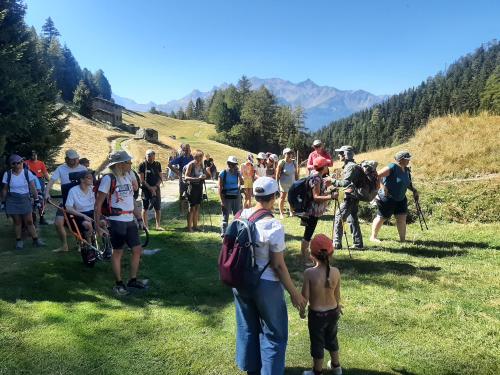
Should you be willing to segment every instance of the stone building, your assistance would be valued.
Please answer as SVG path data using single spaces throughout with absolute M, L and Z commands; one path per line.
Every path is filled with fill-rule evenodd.
M 109 123 L 113 126 L 120 126 L 122 123 L 122 109 L 125 107 L 118 105 L 111 101 L 101 98 L 97 97 L 93 99 L 92 108 L 92 118 L 98 120 Z
M 145 139 L 146 141 L 153 142 L 158 142 L 158 133 L 156 130 L 149 128 L 140 128 L 136 133 L 135 137 L 133 138 L 140 139 Z

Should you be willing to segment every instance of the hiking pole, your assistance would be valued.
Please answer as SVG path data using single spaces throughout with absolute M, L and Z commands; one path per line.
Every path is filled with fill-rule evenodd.
M 423 231 L 422 219 L 421 218 L 421 213 L 419 209 L 419 207 L 418 200 L 417 200 L 414 195 L 415 210 L 416 209 L 417 214 L 420 226 L 422 231 Z
M 207 187 L 206 188 L 206 183 L 204 180 L 203 184 L 204 184 L 205 193 L 205 197 L 204 197 L 207 203 L 207 208 L 210 224 L 211 228 L 213 226 L 212 221 L 211 212 L 209 203 Z
M 421 218 L 422 216 L 422 222 L 423 220 L 426 229 L 429 230 L 429 229 L 426 223 L 425 217 L 421 208 L 420 204 L 418 200 L 416 200 L 416 202 L 418 209 L 418 213 L 419 211 Z
M 340 209 L 340 204 L 338 201 L 338 199 L 336 199 L 336 205 L 338 205 L 339 209 L 340 219 L 341 219 L 344 237 L 345 237 L 346 245 L 349 255 L 350 259 L 352 259 L 352 256 L 349 244 L 348 235 L 346 228 L 345 221 L 343 220 L 342 213 Z
M 333 241 L 334 236 L 335 222 L 335 218 L 337 211 L 337 205 L 338 201 L 336 198 L 334 201 L 334 212 L 332 226 L 332 237 L 331 237 Z

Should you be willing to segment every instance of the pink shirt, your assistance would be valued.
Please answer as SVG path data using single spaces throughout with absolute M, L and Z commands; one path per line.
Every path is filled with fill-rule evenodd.
M 314 168 L 313 164 L 315 159 L 321 156 L 330 161 L 329 166 L 330 167 L 334 166 L 333 165 L 332 157 L 331 156 L 326 150 L 322 149 L 321 151 L 315 151 L 311 152 L 308 158 L 307 167 L 308 170 L 313 170 Z

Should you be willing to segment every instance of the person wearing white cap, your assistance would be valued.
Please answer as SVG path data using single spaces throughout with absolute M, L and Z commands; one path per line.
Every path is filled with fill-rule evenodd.
M 240 167 L 243 180 L 244 194 L 244 208 L 250 208 L 252 203 L 253 187 L 253 183 L 256 178 L 256 170 L 254 166 L 254 160 L 252 154 L 248 154 L 246 161 Z
M 283 151 L 284 158 L 278 164 L 276 171 L 276 179 L 279 183 L 280 191 L 281 192 L 279 204 L 280 216 L 282 220 L 284 217 L 284 210 L 285 203 L 288 193 L 288 191 L 292 185 L 299 177 L 299 172 L 296 161 L 293 158 L 293 151 L 289 148 L 285 148 Z M 290 210 L 290 215 L 292 215 L 292 210 Z
M 142 215 L 145 226 L 148 227 L 148 211 L 153 207 L 155 211 L 156 230 L 161 231 L 165 230 L 160 226 L 161 218 L 161 193 L 160 186 L 163 182 L 161 174 L 162 170 L 161 163 L 155 160 L 156 155 L 154 150 L 150 149 L 146 151 L 145 159 L 139 166 L 139 174 L 141 182 L 143 207 L 142 211 Z
M 279 158 L 276 154 L 270 154 L 267 160 L 266 171 L 266 176 L 275 179 L 276 177 L 276 169 Z
M 267 166 L 267 157 L 265 153 L 261 152 L 259 152 L 256 158 L 257 159 L 256 172 L 256 178 L 260 177 L 264 177 L 266 176 Z
M 70 149 L 65 152 L 65 163 L 57 167 L 51 177 L 45 190 L 45 199 L 49 199 L 51 190 L 54 184 L 59 181 L 61 185 L 61 192 L 63 196 L 63 206 L 65 203 L 67 194 L 72 185 L 69 177 L 70 173 L 84 171 L 88 169 L 79 163 L 80 155 L 74 150 Z M 57 210 L 54 223 L 61 242 L 62 246 L 54 251 L 58 252 L 65 252 L 69 251 L 64 224 L 64 216 L 62 210 Z
M 113 289 L 117 295 L 125 295 L 129 293 L 127 288 L 145 289 L 145 284 L 137 278 L 142 248 L 138 231 L 138 226 L 134 220 L 134 215 L 140 227 L 143 223 L 139 211 L 135 210 L 134 191 L 136 187 L 135 178 L 131 173 L 130 169 L 132 157 L 122 150 L 111 153 L 108 158 L 109 162 L 108 167 L 112 172 L 104 175 L 99 184 L 94 211 L 94 219 L 96 223 L 101 222 L 103 214 L 102 207 L 104 202 L 108 197 L 110 210 L 108 218 L 110 226 L 109 231 L 110 239 L 113 250 L 112 255 L 112 267 L 116 282 Z M 121 260 L 125 244 L 132 250 L 132 258 L 130 264 L 130 278 L 126 286 L 122 281 L 121 266 Z M 103 229 L 97 226 L 98 235 L 103 235 Z
M 218 188 L 219 194 L 221 201 L 222 220 L 221 227 L 221 238 L 224 234 L 228 224 L 230 212 L 234 216 L 241 208 L 241 200 L 240 187 L 244 183 L 240 172 L 238 169 L 238 159 L 234 156 L 229 156 L 227 160 L 227 168 L 222 171 L 219 175 Z
M 315 150 L 309 154 L 307 165 L 307 168 L 310 173 L 315 170 L 314 169 L 314 160 L 319 157 L 323 157 L 329 161 L 329 167 L 333 167 L 333 160 L 330 154 L 324 149 L 323 144 L 321 140 L 315 139 L 312 146 Z
M 261 177 L 254 182 L 253 191 L 256 201 L 255 207 L 242 210 L 240 217 L 246 220 L 259 210 L 265 210 L 269 213 L 255 223 L 255 262 L 262 274 L 257 287 L 250 293 L 244 293 L 234 287 L 233 291 L 235 303 L 237 332 L 236 337 L 236 361 L 239 368 L 249 374 L 265 374 L 274 375 L 283 374 L 285 369 L 285 355 L 288 338 L 288 316 L 284 292 L 284 288 L 289 293 L 293 306 L 300 310 L 305 309 L 306 301 L 294 285 L 287 268 L 284 256 L 285 246 L 285 233 L 283 225 L 271 215 L 279 188 L 277 183 L 274 179 L 267 177 Z

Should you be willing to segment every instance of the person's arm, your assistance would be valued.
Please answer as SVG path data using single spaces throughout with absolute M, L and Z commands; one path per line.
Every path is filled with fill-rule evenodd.
M 102 217 L 102 211 L 101 213 L 102 206 L 107 196 L 106 192 L 98 191 L 97 193 L 95 206 L 94 209 L 94 220 L 96 223 L 100 223 L 101 215 Z M 100 225 L 96 225 L 96 227 L 98 235 L 102 235 L 105 231 Z
M 289 273 L 284 259 L 284 255 L 283 251 L 279 252 L 274 252 L 270 251 L 270 265 L 289 294 L 292 302 L 293 306 L 297 308 L 299 311 L 305 309 L 307 303 L 304 297 L 299 292 L 296 288 L 292 281 Z
M 191 181 L 195 182 L 200 181 L 200 178 L 191 176 L 191 172 L 193 167 L 193 163 L 189 163 L 187 167 L 184 176 L 184 180 L 187 181 Z
M 50 192 L 54 184 L 59 178 L 59 169 L 56 169 L 48 183 L 46 188 L 45 191 L 45 197 L 44 197 L 46 200 L 50 198 Z
M 295 161 L 294 160 L 295 172 L 295 180 L 298 180 L 299 178 L 300 168 L 297 162 Z
M 336 276 L 338 279 L 334 292 L 334 294 L 337 304 L 339 308 L 340 313 L 342 313 L 341 296 L 340 292 L 340 288 L 341 280 L 340 273 L 337 268 L 332 268 L 332 271 L 335 272 Z
M 301 293 L 304 298 L 306 302 L 306 305 L 309 301 L 310 295 L 310 286 L 307 269 L 303 275 L 303 282 L 302 289 Z M 300 315 L 303 320 L 306 317 L 305 312 L 305 307 L 300 311 Z
M 45 164 L 44 162 L 42 165 L 42 174 L 47 181 L 51 180 L 50 179 L 50 177 Z
M 219 175 L 218 184 L 218 191 L 221 203 L 221 206 L 224 207 L 223 192 L 223 174 L 227 172 L 226 171 L 222 171 Z
M 237 174 L 238 172 L 238 177 L 239 185 L 242 186 L 244 185 L 244 181 L 241 173 L 238 170 Z
M 320 188 L 320 183 L 316 183 L 318 184 L 315 184 L 312 191 L 313 193 L 313 198 L 315 202 L 319 203 L 328 201 L 332 200 L 332 196 L 330 195 L 321 195 Z
M 172 171 L 174 171 L 177 176 L 180 177 L 180 172 L 179 168 L 176 167 L 176 165 L 179 165 L 179 161 L 180 157 L 172 159 L 169 163 L 168 166 Z
M 380 180 L 381 179 L 384 177 L 388 177 L 390 175 L 391 171 L 391 169 L 387 166 L 383 168 L 377 173 Z
M 344 172 L 344 178 L 342 179 L 331 179 L 331 183 L 334 187 L 338 187 L 345 188 L 352 184 L 353 184 L 354 177 L 356 166 L 357 165 L 353 164 L 345 167 Z
M 2 189 L 1 199 L 2 203 L 5 201 L 8 189 L 7 185 L 5 182 Z
M 162 172 L 161 163 L 158 162 L 158 170 L 157 170 L 159 177 L 159 179 L 156 185 L 158 187 L 163 183 Z
M 278 165 L 276 169 L 276 173 L 275 177 L 277 181 L 280 179 L 284 163 L 280 163 L 282 162 L 278 163 Z
M 313 162 L 314 162 L 313 157 L 313 153 L 310 153 L 308 157 L 307 165 L 307 169 L 310 171 L 314 169 Z

